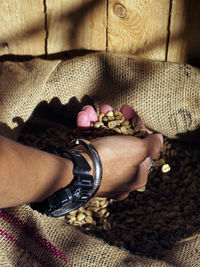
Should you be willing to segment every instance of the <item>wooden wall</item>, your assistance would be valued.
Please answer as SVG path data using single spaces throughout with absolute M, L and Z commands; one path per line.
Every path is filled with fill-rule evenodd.
M 194 0 L 99 0 L 0 0 L 0 55 L 8 54 L 25 55 L 34 55 L 49 54 L 78 49 L 83 49 L 107 51 L 116 51 L 131 53 L 143 57 L 152 59 L 174 61 L 200 65 L 200 21 L 199 17 L 200 11 L 200 1 Z

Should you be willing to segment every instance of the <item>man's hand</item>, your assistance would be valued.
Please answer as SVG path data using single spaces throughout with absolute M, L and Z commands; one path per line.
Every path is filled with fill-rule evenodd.
M 152 135 L 148 135 L 145 139 L 141 139 L 130 136 L 109 136 L 93 139 L 91 142 L 97 150 L 101 158 L 103 169 L 103 175 L 101 184 L 96 196 L 109 197 L 119 200 L 126 198 L 130 192 L 136 190 L 145 186 L 148 178 L 148 170 L 150 161 L 150 157 L 155 156 L 160 150 L 163 143 L 163 137 L 159 134 L 154 134 Z M 91 106 L 86 106 L 79 114 L 77 118 L 77 126 L 83 129 L 90 128 L 90 121 L 97 121 L 97 114 Z M 144 131 L 146 128 L 137 114 L 130 106 L 126 105 L 121 108 L 121 111 L 127 120 L 134 117 L 138 117 L 138 123 L 143 127 Z M 113 108 L 108 105 L 103 105 L 100 109 L 100 113 L 105 113 Z M 89 157 L 87 157 L 88 161 Z

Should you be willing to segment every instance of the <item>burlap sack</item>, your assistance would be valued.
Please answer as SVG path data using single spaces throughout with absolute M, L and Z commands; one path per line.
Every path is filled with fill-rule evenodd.
M 66 224 L 63 220 L 56 219 L 41 215 L 33 211 L 27 206 L 22 206 L 22 207 L 4 210 L 0 210 L 0 223 L 1 227 L 0 232 L 1 239 L 0 256 L 0 266 L 46 266 L 93 267 L 102 267 L 107 266 L 112 267 L 139 266 L 137 267 L 150 266 L 167 267 L 174 266 L 163 262 L 132 255 L 126 251 L 120 249 L 106 244 L 102 241 L 86 235 L 75 228 Z
M 144 60 L 138 60 L 131 56 L 106 53 L 96 53 L 85 56 L 63 61 L 57 60 L 53 61 L 34 59 L 28 62 L 4 62 L 0 64 L 0 134 L 16 140 L 19 133 L 35 108 L 30 124 L 38 129 L 52 123 L 64 127 L 65 123 L 63 119 L 55 119 L 54 113 L 60 114 L 64 109 L 60 108 L 61 104 L 66 108 L 71 109 L 71 114 L 74 119 L 81 106 L 91 100 L 96 105 L 107 103 L 119 108 L 122 104 L 127 103 L 134 107 L 148 127 L 169 137 L 185 136 L 189 131 L 193 134 L 198 134 L 200 118 L 200 100 L 199 96 L 200 78 L 199 70 L 188 65 Z M 126 251 L 107 245 L 103 241 L 84 234 L 75 228 L 58 219 L 48 218 L 37 213 L 26 206 L 0 210 L 0 234 L 1 238 L 0 257 L 0 266 L 93 266 L 98 267 L 109 266 L 200 266 L 200 260 L 196 255 L 199 242 L 199 235 L 188 241 L 179 242 L 171 252 L 167 253 L 164 262 L 135 256 Z M 56 96 L 58 100 L 51 101 Z M 71 105 L 64 106 L 70 101 Z
M 199 134 L 200 114 L 200 73 L 199 69 L 187 65 L 164 62 L 158 62 L 147 60 L 136 60 L 133 56 L 127 55 L 121 55 L 106 53 L 97 53 L 65 61 L 48 61 L 39 59 L 35 59 L 28 62 L 17 63 L 13 62 L 5 62 L 1 64 L 0 73 L 1 77 L 0 86 L 0 121 L 6 124 L 13 129 L 19 124 L 19 126 L 10 136 L 16 137 L 23 124 L 29 117 L 35 107 L 43 100 L 49 101 L 54 97 L 58 97 L 62 104 L 66 104 L 74 95 L 80 101 L 84 95 L 89 95 L 95 104 L 108 103 L 118 108 L 125 103 L 131 104 L 142 118 L 147 127 L 161 133 L 166 136 L 173 138 L 183 136 L 187 133 Z M 4 124 L 5 135 L 8 135 L 8 130 Z

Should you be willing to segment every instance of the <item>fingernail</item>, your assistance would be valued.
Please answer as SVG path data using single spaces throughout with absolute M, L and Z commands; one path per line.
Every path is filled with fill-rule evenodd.
M 78 113 L 77 120 L 77 126 L 82 129 L 89 129 L 90 127 L 90 120 L 88 114 L 84 111 L 82 111 Z
M 102 104 L 104 105 L 101 105 L 99 109 L 100 113 L 106 114 L 107 112 L 113 110 L 113 109 L 110 105 L 106 104 Z

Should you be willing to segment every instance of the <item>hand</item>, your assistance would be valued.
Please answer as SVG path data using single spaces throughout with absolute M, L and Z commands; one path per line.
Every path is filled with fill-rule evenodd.
M 91 142 L 97 150 L 101 158 L 103 169 L 103 175 L 101 184 L 96 196 L 113 198 L 119 200 L 126 198 L 130 192 L 145 186 L 147 182 L 150 157 L 154 156 L 159 152 L 163 142 L 163 137 L 159 134 L 155 134 L 149 135 L 144 139 L 141 139 L 130 136 L 110 136 L 93 139 Z M 77 118 L 77 125 L 86 128 L 90 126 L 90 122 L 97 120 L 97 114 L 91 106 L 86 106 L 79 114 Z M 136 112 L 131 107 L 127 106 L 121 110 L 126 119 L 138 116 Z M 100 112 L 105 113 L 113 108 L 107 105 L 103 105 L 100 109 Z M 84 156 L 90 161 L 89 156 L 85 155 Z M 142 124 L 141 120 L 138 121 Z
M 90 127 L 90 123 L 98 121 L 98 117 L 96 112 L 92 106 L 88 105 L 87 104 L 78 115 L 77 118 L 77 127 L 83 130 L 91 128 Z M 133 108 L 128 105 L 123 105 L 120 110 L 126 120 L 131 120 L 129 119 L 136 118 L 137 120 L 137 124 L 145 131 L 147 130 L 144 124 L 141 119 L 138 115 Z M 100 105 L 99 111 L 100 113 L 104 113 L 105 114 L 109 111 L 113 110 L 113 108 L 109 105 L 105 104 L 101 106 Z

